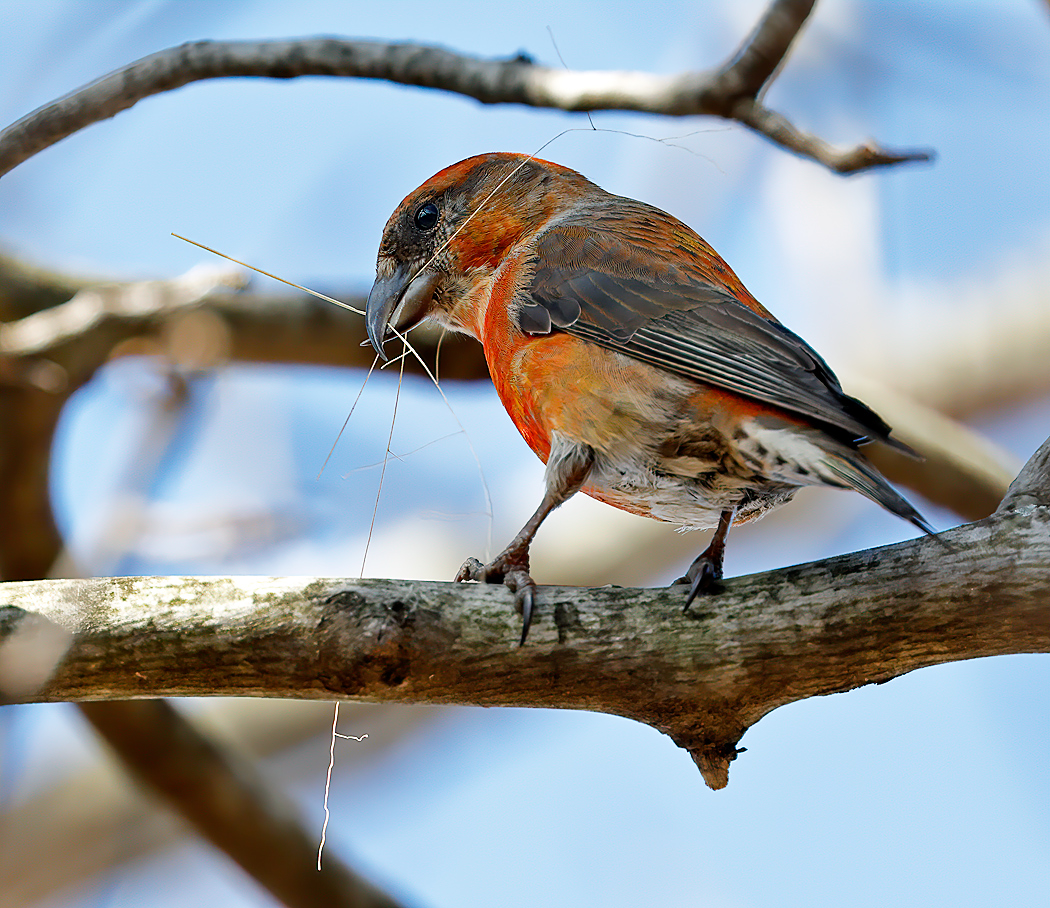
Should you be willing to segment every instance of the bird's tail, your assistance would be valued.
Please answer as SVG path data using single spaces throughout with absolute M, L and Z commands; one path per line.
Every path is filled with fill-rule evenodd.
M 928 522 L 904 497 L 899 494 L 877 470 L 858 453 L 852 451 L 846 452 L 829 451 L 825 449 L 822 466 L 843 484 L 859 492 L 896 515 L 908 521 L 928 535 L 935 536 L 936 532 Z

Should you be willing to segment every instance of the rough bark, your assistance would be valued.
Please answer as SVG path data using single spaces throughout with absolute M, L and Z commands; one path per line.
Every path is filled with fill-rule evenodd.
M 0 634 L 8 664 L 46 665 L 51 677 L 34 687 L 0 677 L 10 700 L 32 701 L 117 699 L 174 695 L 239 695 L 586 709 L 622 715 L 657 727 L 690 752 L 711 787 L 724 787 L 742 733 L 768 712 L 789 702 L 885 681 L 923 666 L 994 655 L 1050 651 L 1050 441 L 1023 470 L 995 516 L 944 535 L 728 581 L 724 590 L 681 612 L 682 590 L 542 588 L 528 646 L 515 647 L 519 620 L 503 587 L 406 581 L 317 578 L 127 578 L 15 583 L 1 587 Z M 18 651 L 45 655 L 10 661 Z

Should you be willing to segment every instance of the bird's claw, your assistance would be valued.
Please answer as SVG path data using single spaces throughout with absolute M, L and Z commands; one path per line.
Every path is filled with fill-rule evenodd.
M 504 578 L 504 584 L 515 594 L 516 606 L 517 611 L 522 615 L 522 631 L 519 646 L 524 646 L 528 634 L 534 609 L 536 585 L 527 571 L 518 569 L 508 572 Z
M 471 557 L 466 560 L 460 568 L 455 578 L 455 582 L 475 581 L 482 582 L 499 582 L 489 580 L 485 573 L 486 566 L 481 563 L 478 559 Z
M 487 565 L 472 557 L 466 560 L 457 573 L 455 582 L 473 581 L 489 583 L 501 583 L 514 593 L 516 609 L 523 617 L 522 631 L 519 645 L 524 645 L 528 634 L 534 609 L 536 585 L 529 572 L 527 558 L 522 566 L 519 559 L 511 558 L 505 552 Z
M 722 578 L 721 567 L 711 559 L 701 555 L 690 567 L 686 575 L 674 581 L 674 585 L 689 584 L 690 588 L 682 612 L 688 611 L 690 604 L 700 595 L 704 595 L 716 591 Z

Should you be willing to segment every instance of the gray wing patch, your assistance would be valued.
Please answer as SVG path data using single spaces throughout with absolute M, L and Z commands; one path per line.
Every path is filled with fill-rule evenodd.
M 910 453 L 909 447 L 889 437 L 889 426 L 863 403 L 845 394 L 831 369 L 807 343 L 774 319 L 766 318 L 740 302 L 727 287 L 706 278 L 707 268 L 717 268 L 720 261 L 687 260 L 688 268 L 676 261 L 651 237 L 633 245 L 616 234 L 575 222 L 551 226 L 536 247 L 531 284 L 523 295 L 517 321 L 524 332 L 539 336 L 559 330 L 667 371 L 818 421 L 839 437 L 856 444 L 875 437 Z M 630 200 L 618 200 L 618 208 L 669 217 Z
M 588 270 L 533 284 L 529 304 L 522 306 L 519 325 L 531 335 L 560 330 L 676 374 L 814 419 L 846 434 L 855 445 L 874 437 L 899 445 L 894 439 L 887 439 L 889 426 L 861 402 L 845 394 L 828 365 L 803 340 L 776 321 L 767 320 L 715 286 L 661 286 L 630 278 Z

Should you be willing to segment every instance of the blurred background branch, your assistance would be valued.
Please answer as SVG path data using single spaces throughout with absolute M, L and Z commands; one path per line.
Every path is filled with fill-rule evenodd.
M 103 874 L 180 842 L 189 829 L 177 808 L 165 812 L 138 786 L 130 786 L 118 762 L 106 759 L 57 782 L 43 791 L 5 809 L 0 820 L 5 847 L 0 850 L 0 908 L 12 908 L 55 899 Z M 312 762 L 288 759 L 304 741 L 326 734 L 332 726 L 332 705 L 326 702 L 222 699 L 192 713 L 195 726 L 215 744 L 236 755 L 237 762 L 278 758 L 280 773 L 319 791 L 324 767 L 320 754 Z M 410 709 L 372 705 L 344 704 L 341 711 L 344 727 L 356 719 L 371 730 L 366 748 L 340 748 L 339 761 L 342 772 L 383 759 L 391 748 L 412 737 L 441 713 L 435 709 Z M 318 830 L 312 830 L 312 850 L 298 872 L 314 875 Z M 61 861 L 39 861 L 42 853 L 64 856 Z M 181 749 L 176 745 L 169 748 L 172 758 L 179 759 Z M 325 861 L 338 862 L 338 857 L 329 852 Z M 145 730 L 133 721 L 130 725 L 141 733 Z
M 187 721 L 165 699 L 80 704 L 81 711 L 135 779 L 173 808 L 205 838 L 230 857 L 256 881 L 288 908 L 326 908 L 333 905 L 349 908 L 398 908 L 399 904 L 331 855 L 327 861 L 316 860 L 318 838 L 307 830 L 292 803 L 265 779 L 253 761 L 240 759 L 230 748 L 220 745 Z

